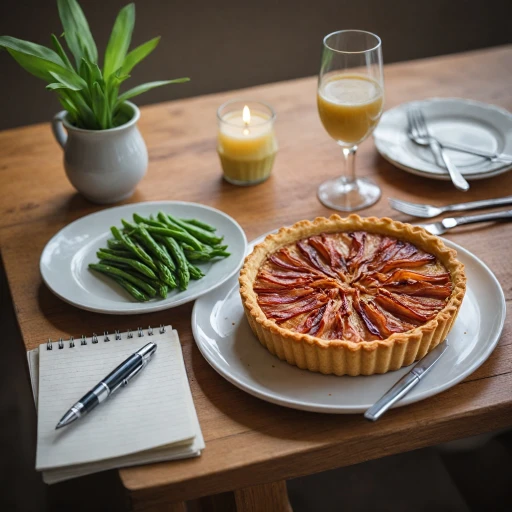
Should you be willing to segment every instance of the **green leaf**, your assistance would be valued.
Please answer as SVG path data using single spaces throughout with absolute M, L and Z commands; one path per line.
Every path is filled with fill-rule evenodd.
M 88 23 L 82 10 L 76 0 L 58 0 L 58 6 L 59 14 L 64 30 L 64 35 L 67 43 L 75 59 L 78 68 L 83 56 L 92 62 L 97 62 L 98 55 L 96 45 L 90 31 Z
M 56 82 L 54 83 L 48 84 L 46 87 L 46 89 L 50 90 L 65 89 L 71 90 L 75 90 L 77 89 L 72 89 L 70 88 L 66 85 L 62 83 Z
M 107 79 L 113 73 L 123 65 L 131 40 L 135 19 L 135 6 L 132 2 L 120 10 L 114 24 L 105 54 L 103 73 L 104 78 Z
M 89 89 L 91 89 L 95 81 L 103 81 L 102 74 L 100 69 L 96 63 L 92 63 L 83 57 L 80 64 L 80 75 L 87 83 Z
M 65 66 L 65 64 L 57 53 L 50 49 L 41 45 L 22 40 L 9 36 L 0 36 L 0 48 L 4 48 L 8 50 L 13 50 L 19 53 L 23 54 L 54 63 L 59 66 Z
M 86 87 L 88 87 L 86 83 L 80 76 L 75 74 L 71 75 L 65 76 L 57 72 L 49 71 L 50 75 L 59 83 L 63 84 L 69 89 L 75 91 L 80 91 Z
M 87 61 L 83 58 L 82 59 L 78 68 L 79 74 L 87 83 L 89 87 L 92 82 L 91 77 L 91 70 L 89 65 Z
M 73 103 L 73 102 L 68 99 L 64 94 L 60 94 L 59 91 L 57 92 L 59 99 L 59 100 L 64 109 L 68 112 L 70 120 L 72 123 L 76 124 L 79 116 L 79 112 L 78 110 Z
M 53 34 L 51 36 L 52 43 L 56 52 L 66 67 L 71 70 L 74 71 L 74 69 L 57 37 Z
M 81 80 L 77 74 L 60 65 L 56 64 L 52 61 L 47 60 L 33 55 L 24 53 L 8 48 L 6 49 L 12 57 L 27 71 L 35 76 L 44 80 L 52 84 L 55 80 L 51 73 L 54 72 L 66 78 L 69 82 L 73 83 L 76 80 Z
M 120 104 L 129 99 L 157 87 L 170 84 L 188 82 L 190 79 L 187 77 L 172 80 L 164 81 L 159 81 L 151 82 L 137 86 L 125 92 L 119 96 L 117 104 Z
M 121 70 L 122 74 L 129 74 L 135 65 L 136 65 L 151 53 L 155 49 L 158 44 L 160 40 L 160 36 L 158 36 L 137 47 L 128 54 L 124 60 Z
M 104 94 L 98 82 L 95 82 L 91 90 L 92 102 L 93 111 L 102 129 L 108 128 L 108 120 L 107 107 Z

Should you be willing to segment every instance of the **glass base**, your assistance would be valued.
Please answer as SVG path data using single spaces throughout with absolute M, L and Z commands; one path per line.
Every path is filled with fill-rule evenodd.
M 347 182 L 346 178 L 337 178 L 323 182 L 319 187 L 317 192 L 318 198 L 323 205 L 332 209 L 345 212 L 350 212 L 360 210 L 375 204 L 381 198 L 381 190 L 370 178 L 359 178 L 351 182 Z

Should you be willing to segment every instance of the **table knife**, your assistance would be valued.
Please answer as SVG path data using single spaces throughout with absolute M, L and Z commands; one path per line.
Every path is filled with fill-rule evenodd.
M 427 373 L 441 357 L 448 347 L 448 343 L 446 339 L 424 357 L 406 374 L 392 387 L 372 406 L 364 413 L 364 417 L 369 420 L 374 421 L 378 419 L 393 405 L 402 398 L 410 391 L 424 378 Z

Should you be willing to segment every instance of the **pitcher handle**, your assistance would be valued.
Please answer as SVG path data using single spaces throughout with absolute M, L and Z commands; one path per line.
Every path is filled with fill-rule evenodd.
M 64 150 L 68 137 L 66 132 L 63 127 L 63 120 L 68 112 L 62 111 L 56 114 L 52 120 L 52 131 L 56 140 Z

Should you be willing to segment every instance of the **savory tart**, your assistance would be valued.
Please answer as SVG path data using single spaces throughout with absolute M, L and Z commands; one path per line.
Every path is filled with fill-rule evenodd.
M 441 240 L 421 228 L 384 218 L 364 218 L 354 215 L 344 218 L 334 215 L 329 218 L 318 218 L 313 221 L 301 221 L 266 237 L 246 259 L 239 278 L 242 301 L 250 326 L 261 343 L 273 354 L 300 368 L 327 374 L 346 375 L 368 375 L 396 370 L 421 358 L 440 343 L 451 329 L 465 295 L 466 281 L 463 264 L 458 261 L 455 251 L 445 246 Z

